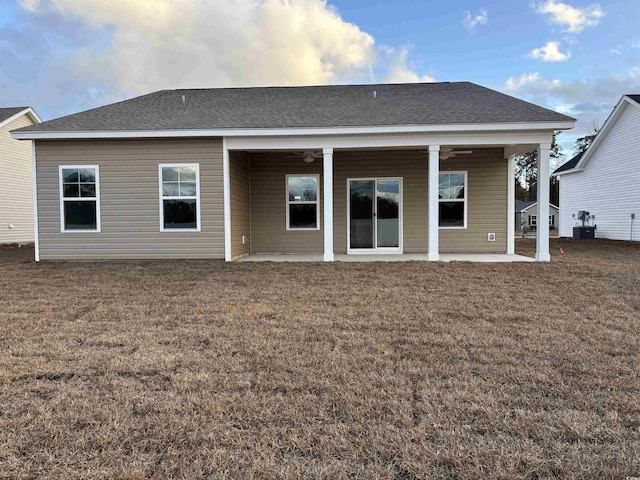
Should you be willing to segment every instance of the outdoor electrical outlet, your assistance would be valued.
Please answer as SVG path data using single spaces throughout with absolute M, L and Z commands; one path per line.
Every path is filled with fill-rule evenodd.
M 488 241 L 490 242 L 494 242 L 496 239 L 496 234 L 494 233 L 488 233 Z
M 242 243 L 243 245 L 247 243 L 247 236 L 243 235 L 242 238 Z

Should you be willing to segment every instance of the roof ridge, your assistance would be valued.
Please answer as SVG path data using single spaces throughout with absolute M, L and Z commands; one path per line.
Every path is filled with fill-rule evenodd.
M 473 82 L 461 81 L 444 81 L 440 82 L 400 82 L 388 83 L 334 84 L 297 85 L 278 85 L 256 86 L 239 86 L 217 87 L 180 88 L 172 89 L 165 89 L 153 93 L 166 92 L 191 91 L 229 90 L 244 90 L 267 89 L 291 89 L 314 88 L 350 87 L 365 87 L 404 86 L 429 85 L 458 84 L 469 84 Z

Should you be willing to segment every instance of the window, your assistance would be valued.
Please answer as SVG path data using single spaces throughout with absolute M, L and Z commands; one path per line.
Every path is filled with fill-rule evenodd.
M 61 165 L 59 169 L 60 199 L 60 219 L 62 232 L 100 232 L 101 227 L 100 222 L 99 175 L 99 167 L 95 165 Z
M 160 197 L 160 231 L 200 231 L 200 196 L 199 173 L 199 164 L 159 164 Z
M 537 217 L 536 215 L 532 215 L 528 218 L 530 218 L 530 220 L 529 222 L 531 226 L 536 226 L 537 224 Z
M 466 228 L 467 210 L 466 200 L 467 194 L 467 172 L 444 172 L 439 174 L 439 224 L 440 228 Z
M 286 175 L 287 191 L 287 200 L 286 223 L 287 230 L 319 230 L 319 175 Z
M 554 215 L 550 215 L 549 218 L 549 226 L 553 226 L 554 224 Z

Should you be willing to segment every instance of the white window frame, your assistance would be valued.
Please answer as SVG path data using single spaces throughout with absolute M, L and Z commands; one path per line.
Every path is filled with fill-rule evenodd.
M 458 230 L 467 229 L 468 201 L 468 171 L 439 171 L 439 176 L 445 174 L 456 175 L 464 175 L 464 199 L 438 199 L 438 217 L 440 212 L 439 207 L 440 203 L 447 203 L 454 202 L 463 203 L 464 207 L 464 222 L 463 226 L 440 226 L 439 224 L 439 229 L 446 230 Z M 438 218 L 438 225 L 440 221 L 440 218 Z M 439 184 L 439 177 L 438 182 Z
M 60 223 L 60 229 L 61 233 L 101 233 L 101 214 L 99 165 L 81 165 L 75 164 L 73 165 L 59 165 L 59 201 Z M 95 170 L 95 183 L 96 197 L 72 197 L 66 198 L 64 197 L 63 180 L 63 169 L 88 169 L 90 168 Z M 64 205 L 65 201 L 94 201 L 96 204 L 96 229 L 66 229 L 65 226 Z
M 160 225 L 159 223 L 160 232 L 201 232 L 201 211 L 200 188 L 200 168 L 199 163 L 162 163 L 158 164 L 159 206 L 159 215 Z M 186 167 L 195 167 L 196 171 L 196 196 L 163 196 L 163 185 L 162 168 L 165 167 L 173 168 Z M 163 200 L 191 200 L 196 199 L 196 216 L 197 228 L 193 229 L 181 228 L 164 228 L 164 209 Z
M 321 187 L 320 182 L 320 174 L 315 174 L 300 173 L 298 174 L 285 174 L 286 216 L 286 222 L 285 226 L 287 231 L 316 231 L 320 230 L 320 191 Z M 316 201 L 289 201 L 289 177 L 315 177 L 317 182 L 317 186 Z M 290 204 L 316 204 L 316 228 L 291 228 L 289 223 L 290 211 Z
M 530 227 L 531 226 L 537 226 L 537 215 L 530 215 L 529 220 Z

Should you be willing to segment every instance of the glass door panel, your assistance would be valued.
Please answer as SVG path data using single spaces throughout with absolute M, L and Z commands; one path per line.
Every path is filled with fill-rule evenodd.
M 351 180 L 349 183 L 350 207 L 350 249 L 369 249 L 374 248 L 374 212 L 375 180 Z
M 399 180 L 377 180 L 376 185 L 376 243 L 377 247 L 386 248 L 395 248 L 399 247 L 399 234 L 400 230 L 399 215 L 400 193 L 400 184 Z

